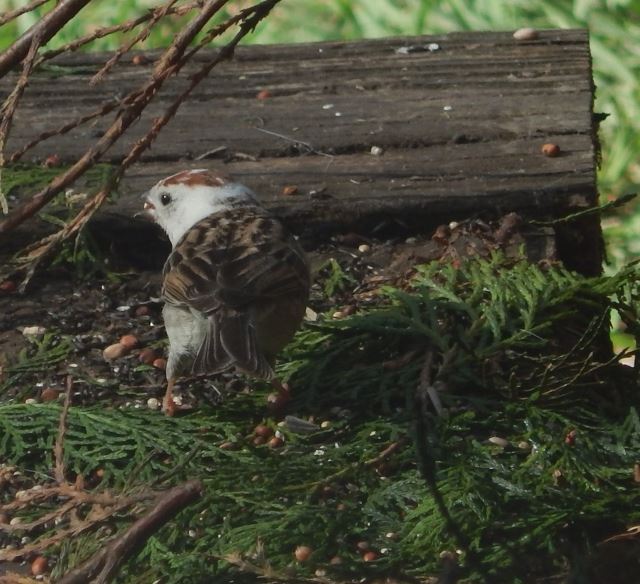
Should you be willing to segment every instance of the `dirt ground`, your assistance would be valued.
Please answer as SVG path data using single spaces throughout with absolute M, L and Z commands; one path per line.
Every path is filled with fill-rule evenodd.
M 3 283 L 0 295 L 0 384 L 2 401 L 49 401 L 62 398 L 66 376 L 71 374 L 75 381 L 74 403 L 90 403 L 107 398 L 123 406 L 158 408 L 164 389 L 163 371 L 166 342 L 161 312 L 160 289 L 160 270 L 145 271 L 119 266 L 116 271 L 79 281 L 69 268 L 57 267 L 38 273 L 25 295 L 18 295 L 11 281 Z M 511 215 L 494 224 L 472 221 L 439 226 L 433 233 L 383 240 L 352 233 L 337 235 L 329 241 L 307 250 L 315 280 L 307 317 L 313 320 L 319 312 L 329 311 L 336 319 L 378 301 L 377 290 L 383 285 L 403 286 L 415 265 L 436 259 L 443 262 L 459 262 L 465 255 L 486 255 L 499 248 L 508 253 L 518 253 L 526 239 L 519 229 L 520 222 Z M 219 379 L 206 385 L 182 383 L 178 393 L 186 410 L 197 406 L 198 400 L 218 400 L 222 388 Z M 105 359 L 103 351 L 126 335 L 133 335 L 128 340 L 133 346 L 123 356 L 110 360 Z M 224 384 L 237 388 L 243 381 L 232 375 L 224 378 Z M 110 258 L 115 266 L 118 258 Z

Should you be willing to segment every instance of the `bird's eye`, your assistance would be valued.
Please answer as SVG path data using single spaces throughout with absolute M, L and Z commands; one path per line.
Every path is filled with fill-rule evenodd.
M 160 200 L 161 202 L 164 206 L 168 205 L 171 201 L 172 199 L 170 194 L 166 193 L 162 193 L 160 196 Z

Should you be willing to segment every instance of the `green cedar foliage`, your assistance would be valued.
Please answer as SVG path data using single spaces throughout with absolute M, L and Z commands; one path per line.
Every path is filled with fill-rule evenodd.
M 364 576 L 400 573 L 422 578 L 439 574 L 442 552 L 459 552 L 461 582 L 535 582 L 551 576 L 588 583 L 596 544 L 640 521 L 640 490 L 633 480 L 633 466 L 640 458 L 640 426 L 636 373 L 611 354 L 607 339 L 609 311 L 616 308 L 632 333 L 636 333 L 640 274 L 634 265 L 613 276 L 587 279 L 556 266 L 541 267 L 496 256 L 488 260 L 470 260 L 457 267 L 434 264 L 418 267 L 414 280 L 403 289 L 383 289 L 380 305 L 342 320 L 325 319 L 305 325 L 283 357 L 279 372 L 293 387 L 289 414 L 331 422 L 308 434 L 280 427 L 285 443 L 280 449 L 253 445 L 252 427 L 263 418 L 275 429 L 277 420 L 265 408 L 268 387 L 255 383 L 252 392 L 230 395 L 219 405 L 173 419 L 145 410 L 71 406 L 65 449 L 67 470 L 89 476 L 99 468 L 105 472 L 99 487 L 129 492 L 149 483 L 158 489 L 197 476 L 205 483 L 204 497 L 156 534 L 119 577 L 119 582 L 203 583 L 208 582 L 290 581 L 318 580 L 317 569 L 330 581 L 354 581 Z M 49 474 L 60 409 L 57 405 L 0 405 L 0 457 L 28 472 Z M 87 555 L 104 534 L 97 530 L 65 543 L 57 574 Z M 444 411 L 438 416 L 426 394 L 427 382 L 437 388 Z M 309 562 L 296 562 L 292 553 L 299 544 L 314 548 Z M 366 541 L 378 558 L 365 563 L 357 543 Z M 125 529 L 132 517 L 123 515 L 114 527 Z M 233 442 L 237 448 L 219 448 L 223 442 Z M 335 555 L 342 557 L 342 564 L 329 564 Z

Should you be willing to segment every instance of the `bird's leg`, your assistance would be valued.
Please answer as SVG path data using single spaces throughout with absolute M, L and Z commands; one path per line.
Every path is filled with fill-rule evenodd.
M 163 401 L 163 410 L 166 415 L 171 416 L 175 415 L 176 409 L 176 405 L 173 399 L 173 390 L 175 382 L 175 377 L 168 378 L 167 387 Z

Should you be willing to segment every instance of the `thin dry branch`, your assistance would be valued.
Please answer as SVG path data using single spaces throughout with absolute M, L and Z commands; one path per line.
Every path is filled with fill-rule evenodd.
M 126 33 L 153 18 L 154 12 L 151 8 L 147 13 L 123 23 L 106 27 L 99 27 L 90 34 L 86 35 L 57 48 L 42 53 L 37 63 L 38 64 L 61 54 L 73 52 L 95 40 L 105 37 L 118 32 Z M 171 9 L 167 14 L 170 15 L 183 16 L 194 9 L 202 6 L 203 0 L 195 0 L 191 2 Z
M 31 46 L 23 63 L 22 71 L 18 80 L 13 90 L 4 102 L 0 111 L 2 117 L 0 121 L 0 207 L 5 215 L 8 213 L 8 205 L 2 187 L 2 177 L 1 172 L 5 165 L 4 152 L 4 148 L 10 132 L 14 114 L 20 99 L 28 82 L 30 73 L 33 69 L 36 56 L 41 44 L 42 38 L 40 34 L 35 34 L 32 38 Z
M 140 116 L 144 109 L 162 86 L 165 80 L 179 69 L 184 52 L 188 45 L 214 14 L 224 6 L 228 0 L 209 0 L 202 8 L 199 14 L 185 27 L 166 51 L 156 65 L 149 80 L 141 89 L 131 92 L 123 101 L 123 106 L 112 124 L 101 138 L 73 165 L 65 172 L 57 176 L 43 189 L 13 211 L 0 224 L 0 234 L 9 232 L 41 209 L 54 197 L 78 178 L 98 161 L 120 137 Z
M 114 65 L 120 60 L 122 56 L 132 49 L 135 45 L 148 37 L 153 26 L 170 12 L 177 0 L 169 0 L 164 6 L 154 9 L 152 13 L 152 17 L 149 23 L 130 41 L 121 46 L 114 54 L 92 78 L 89 83 L 92 85 L 101 82 Z
M 8 159 L 8 163 L 14 163 L 20 160 L 24 154 L 42 142 L 52 137 L 62 135 L 92 120 L 106 115 L 122 104 L 121 100 L 109 100 L 98 108 L 88 114 L 66 123 L 58 128 L 41 133 L 38 137 L 25 145 L 13 153 Z
M 59 421 L 59 428 L 54 448 L 55 470 L 55 477 L 58 484 L 62 485 L 66 483 L 64 461 L 64 438 L 67 428 L 67 421 L 68 413 L 71 402 L 71 396 L 73 385 L 73 378 L 69 375 L 66 380 L 66 386 L 65 397 L 63 406 Z
M 147 149 L 156 138 L 160 131 L 173 117 L 181 105 L 198 85 L 211 71 L 219 62 L 231 58 L 235 48 L 242 38 L 252 30 L 260 20 L 264 18 L 280 0 L 266 0 L 256 5 L 246 9 L 240 15 L 229 19 L 235 22 L 242 20 L 239 31 L 229 43 L 220 49 L 216 57 L 207 63 L 199 70 L 190 77 L 191 83 L 175 100 L 155 122 L 147 134 L 136 143 L 123 161 L 122 166 L 126 168 L 138 159 L 142 152 Z M 185 57 L 183 61 L 191 57 L 196 50 L 192 50 Z
M 28 30 L 17 40 L 13 44 L 0 54 L 0 77 L 4 76 L 11 68 L 21 61 L 27 54 L 33 42 L 34 37 L 38 36 L 41 40 L 41 44 L 45 44 L 70 20 L 84 7 L 92 0 L 62 0 L 48 13 L 37 23 Z
M 154 506 L 149 510 L 147 514 L 138 520 L 123 533 L 114 539 L 100 551 L 82 565 L 72 570 L 59 580 L 57 584 L 84 584 L 91 581 L 98 583 L 107 583 L 126 560 L 139 552 L 149 538 L 182 510 L 194 502 L 200 497 L 203 487 L 201 481 L 193 480 L 173 488 L 158 496 Z
M 24 6 L 17 8 L 12 11 L 8 11 L 0 14 L 0 26 L 4 25 L 18 17 L 24 14 L 32 11 L 38 7 L 50 1 L 51 0 L 33 0 L 32 2 Z
M 193 90 L 211 71 L 220 62 L 231 57 L 236 46 L 271 10 L 281 0 L 266 0 L 247 9 L 214 29 L 221 31 L 240 21 L 240 29 L 231 41 L 220 50 L 216 56 L 192 76 L 190 84 L 153 124 L 145 136 L 136 142 L 104 187 L 91 199 L 74 219 L 61 230 L 30 247 L 25 257 L 25 263 L 29 264 L 27 274 L 19 288 L 23 292 L 38 264 L 53 250 L 56 245 L 81 229 L 104 201 L 111 190 L 115 188 L 129 166 L 134 163 L 156 138 L 162 128 L 173 118 L 180 106 Z M 104 142 L 108 142 L 107 149 L 139 115 L 168 76 L 178 71 L 202 44 L 184 55 L 186 45 L 204 25 L 228 0 L 207 3 L 200 15 L 200 22 L 191 24 L 190 29 L 184 31 L 156 64 L 151 81 L 141 90 L 132 93 L 123 100 L 129 104 L 129 109 L 137 112 L 135 117 L 120 114 L 112 126 L 94 148 Z M 0 225 L 0 234 L 11 229 L 35 213 L 63 187 L 59 187 L 52 196 L 50 188 L 56 179 L 51 184 L 16 211 Z M 63 177 L 68 177 L 73 170 L 83 172 L 92 164 L 87 152 Z M 81 162 L 87 166 L 83 170 L 80 166 Z

